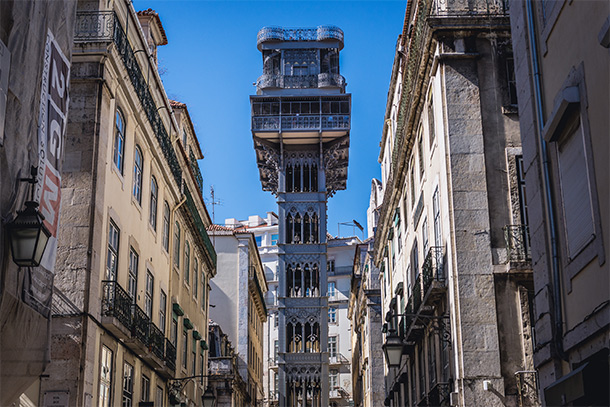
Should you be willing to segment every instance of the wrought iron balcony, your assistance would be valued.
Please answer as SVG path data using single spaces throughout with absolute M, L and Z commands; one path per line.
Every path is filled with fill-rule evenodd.
M 109 41 L 113 41 L 115 18 L 115 13 L 112 11 L 79 11 L 76 16 L 74 41 L 77 43 L 90 42 Z
M 477 16 L 481 15 L 486 16 L 505 15 L 508 13 L 509 5 L 509 0 L 434 0 L 433 7 L 431 11 L 431 15 L 442 16 Z
M 524 262 L 531 261 L 531 254 L 529 232 L 527 225 L 508 225 L 504 227 L 505 240 L 508 253 L 508 260 L 512 262 Z
M 434 387 L 430 391 L 428 394 L 428 406 L 449 406 L 449 397 L 451 390 L 451 383 L 436 383 Z
M 127 292 L 126 292 L 116 281 L 106 280 L 101 282 L 103 286 L 102 309 L 102 316 L 111 317 L 115 318 L 122 324 L 125 329 L 130 330 L 132 325 L 132 316 L 131 309 L 133 301 Z
M 412 294 L 410 300 L 408 301 L 413 303 L 413 309 L 414 313 L 417 313 L 422 302 L 422 294 L 421 279 L 421 275 L 420 273 L 417 277 L 413 286 Z
M 160 359 L 163 360 L 164 356 L 164 349 L 165 339 L 163 333 L 155 324 L 151 322 L 149 326 L 149 334 L 148 339 L 149 351 L 151 352 Z
M 189 151 L 189 158 L 191 169 L 193 173 L 195 180 L 200 192 L 203 192 L 203 178 L 196 158 L 192 151 Z
M 443 248 L 435 246 L 430 248 L 426 257 L 422 268 L 423 280 L 423 290 L 425 296 L 433 282 L 433 281 L 444 282 L 445 280 L 443 258 Z
M 169 339 L 165 339 L 165 362 L 168 368 L 169 368 L 173 371 L 175 371 L 176 365 L 176 348 Z
M 338 40 L 343 47 L 344 33 L 340 28 L 333 26 L 319 26 L 316 28 L 312 28 L 308 29 L 304 28 L 300 28 L 264 27 L 258 32 L 257 39 L 257 45 L 260 46 L 263 42 L 272 41 L 311 41 Z
M 191 216 L 191 220 L 194 224 L 206 248 L 206 251 L 213 265 L 216 266 L 217 259 L 217 255 L 204 225 L 203 221 L 200 216 L 197 207 L 189 190 L 187 186 L 184 186 L 184 193 L 186 200 L 186 206 L 189 211 Z
M 151 323 L 150 319 L 146 314 L 139 306 L 134 304 L 132 305 L 133 309 L 132 328 L 131 326 L 132 337 L 135 338 L 145 345 L 148 345 L 149 341 L 149 327 Z
M 519 407 L 534 406 L 540 406 L 540 401 L 538 395 L 539 394 L 537 371 L 519 371 L 514 374 L 517 382 L 517 387 L 519 398 Z
M 345 79 L 342 75 L 338 74 L 328 73 L 319 73 L 317 79 L 319 88 L 330 87 L 337 87 L 344 88 L 346 84 Z

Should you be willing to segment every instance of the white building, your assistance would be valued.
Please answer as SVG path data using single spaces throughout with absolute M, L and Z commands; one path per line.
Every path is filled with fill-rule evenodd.
M 331 406 L 347 406 L 352 399 L 351 370 L 350 363 L 351 357 L 350 324 L 347 313 L 350 289 L 350 282 L 356 245 L 361 242 L 357 237 L 335 238 L 328 236 L 328 267 L 329 327 L 328 331 L 329 371 L 329 401 Z M 278 331 L 278 248 L 277 244 L 279 236 L 278 216 L 273 212 L 267 212 L 266 218 L 255 215 L 243 221 L 232 218 L 225 219 L 225 227 L 244 228 L 254 234 L 268 285 L 266 299 L 268 311 L 268 317 L 264 328 L 263 353 L 263 384 L 265 391 L 266 406 L 277 405 L 277 393 L 278 385 L 277 358 L 279 346 Z

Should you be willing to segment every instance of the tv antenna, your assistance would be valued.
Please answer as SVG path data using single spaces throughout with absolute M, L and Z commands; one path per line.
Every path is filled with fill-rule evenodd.
M 362 239 L 364 240 L 364 229 L 362 225 L 358 222 L 355 220 L 350 221 L 352 222 L 339 222 L 338 225 L 338 235 L 339 239 L 341 237 L 340 230 L 340 226 L 342 225 L 347 226 L 351 226 L 352 230 L 353 236 L 356 236 L 355 229 L 357 228 L 361 231 L 362 235 Z
M 206 203 L 212 206 L 212 223 L 214 226 L 215 222 L 215 206 L 218 205 L 222 205 L 222 201 L 218 200 L 216 200 L 214 187 L 212 184 L 210 187 L 210 193 L 211 199 Z M 215 246 L 215 234 L 212 236 L 213 240 L 213 246 Z

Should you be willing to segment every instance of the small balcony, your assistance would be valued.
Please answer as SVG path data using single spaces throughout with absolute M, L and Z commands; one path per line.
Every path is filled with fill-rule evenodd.
M 150 319 L 140 307 L 134 304 L 132 307 L 132 316 L 131 335 L 130 339 L 126 340 L 125 343 L 128 347 L 138 354 L 144 354 L 148 351 L 149 337 L 149 327 L 151 323 Z
M 348 399 L 350 398 L 350 394 L 347 390 L 340 386 L 333 386 L 329 391 L 329 399 Z
M 133 301 L 127 292 L 115 281 L 106 280 L 102 282 L 103 293 L 102 302 L 102 325 L 120 339 L 129 339 L 132 325 L 132 315 L 131 310 Z
M 507 250 L 507 255 L 509 263 L 522 263 L 531 262 L 531 251 L 528 225 L 506 225 L 504 228 L 504 233 Z
M 427 401 L 429 406 L 449 406 L 449 400 L 451 389 L 451 383 L 436 383 L 428 393 Z
M 431 15 L 441 17 L 457 17 L 468 16 L 472 17 L 481 16 L 503 16 L 507 15 L 509 7 L 509 0 L 433 0 Z
M 446 278 L 444 270 L 443 249 L 444 248 L 435 246 L 430 248 L 426 257 L 422 268 L 424 304 L 429 305 L 432 300 L 436 299 L 446 291 Z
M 339 373 L 349 373 L 351 370 L 351 364 L 349 360 L 345 356 L 340 353 L 338 353 L 329 357 L 329 367 L 338 369 Z
M 264 74 L 257 79 L 256 85 L 258 89 L 270 89 L 274 88 L 283 89 L 301 89 L 324 88 L 344 88 L 346 83 L 344 78 L 342 75 L 333 73 L 321 73 L 314 75 L 294 75 Z
M 143 357 L 150 362 L 156 369 L 164 369 L 164 348 L 165 340 L 164 336 L 162 332 L 155 324 L 151 322 L 148 329 L 148 351 Z
M 165 339 L 165 358 L 164 358 L 166 366 L 172 371 L 170 372 L 174 372 L 176 368 L 176 348 L 171 342 L 169 339 Z

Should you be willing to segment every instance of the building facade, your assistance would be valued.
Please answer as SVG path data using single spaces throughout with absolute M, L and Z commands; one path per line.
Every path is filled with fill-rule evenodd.
M 247 401 L 248 394 L 247 387 L 239 371 L 239 366 L 238 355 L 228 337 L 217 323 L 211 321 L 209 327 L 209 350 L 208 365 L 209 383 L 215 395 L 216 399 L 215 407 L 238 407 L 247 405 Z
M 218 274 L 211 283 L 210 302 L 213 306 L 210 313 L 211 318 L 220 325 L 230 341 L 234 344 L 237 357 L 239 374 L 246 386 L 245 405 L 256 406 L 264 399 L 263 386 L 263 351 L 264 325 L 267 319 L 267 312 L 265 297 L 268 287 L 254 235 L 243 228 L 234 228 L 217 225 L 213 225 L 208 229 L 218 254 Z
M 0 2 L 0 212 L 2 220 L 0 227 L 0 361 L 0 406 L 13 403 L 34 405 L 39 403 L 39 379 L 49 361 L 49 339 L 50 311 L 56 248 L 57 229 L 61 221 L 57 215 L 59 207 L 58 192 L 61 185 L 61 167 L 68 107 L 68 83 L 75 21 L 74 15 L 76 3 L 72 1 L 39 1 L 35 2 Z M 7 227 L 25 207 L 25 201 L 37 202 L 39 211 L 46 217 L 45 226 L 52 233 L 39 267 L 18 266 L 13 261 Z M 33 186 L 18 179 L 31 177 L 31 167 L 37 167 L 37 184 Z M 30 195 L 31 187 L 35 190 L 34 198 Z M 50 80 L 53 73 L 55 81 Z
M 205 229 L 211 223 L 202 198 L 196 160 L 203 158 L 185 105 L 168 100 L 157 69 L 155 48 L 168 42 L 158 14 L 151 10 L 136 13 L 130 1 L 78 3 L 70 82 L 71 116 L 67 124 L 67 142 L 64 159 L 61 211 L 64 221 L 59 230 L 53 309 L 51 360 L 40 386 L 42 394 L 63 394 L 65 405 L 135 405 L 139 402 L 163 405 L 182 403 L 198 406 L 206 386 L 205 381 L 179 380 L 183 377 L 203 374 L 207 365 L 208 282 L 215 274 L 216 255 Z
M 285 29 L 277 27 L 267 27 L 259 30 L 257 43 L 263 57 L 263 73 L 257 81 L 257 95 L 251 96 L 252 116 L 252 135 L 263 189 L 277 195 L 279 226 L 278 255 L 279 291 L 278 295 L 279 333 L 278 369 L 279 394 L 279 406 L 294 406 L 308 404 L 316 407 L 329 405 L 328 307 L 327 286 L 326 209 L 327 199 L 337 191 L 346 187 L 350 121 L 350 95 L 345 93 L 345 82 L 339 71 L 339 53 L 343 46 L 343 32 L 335 27 L 321 26 L 313 29 Z
M 515 57 L 515 67 L 523 148 L 523 166 L 529 199 L 528 206 L 535 293 L 534 301 L 535 325 L 534 361 L 539 376 L 541 395 L 545 405 L 608 405 L 610 323 L 608 245 L 609 237 L 609 169 L 606 154 L 609 148 L 608 139 L 609 84 L 610 8 L 606 2 L 530 1 L 512 1 L 510 13 Z
M 382 171 L 382 198 L 374 244 L 374 262 L 380 269 L 384 319 L 384 349 L 397 342 L 403 357 L 386 367 L 386 405 L 412 406 L 511 406 L 538 405 L 533 358 L 531 301 L 534 293 L 527 226 L 527 196 L 525 192 L 507 3 L 500 1 L 465 1 L 443 2 L 420 0 L 407 3 L 403 33 L 398 39 L 388 98 L 379 159 Z

